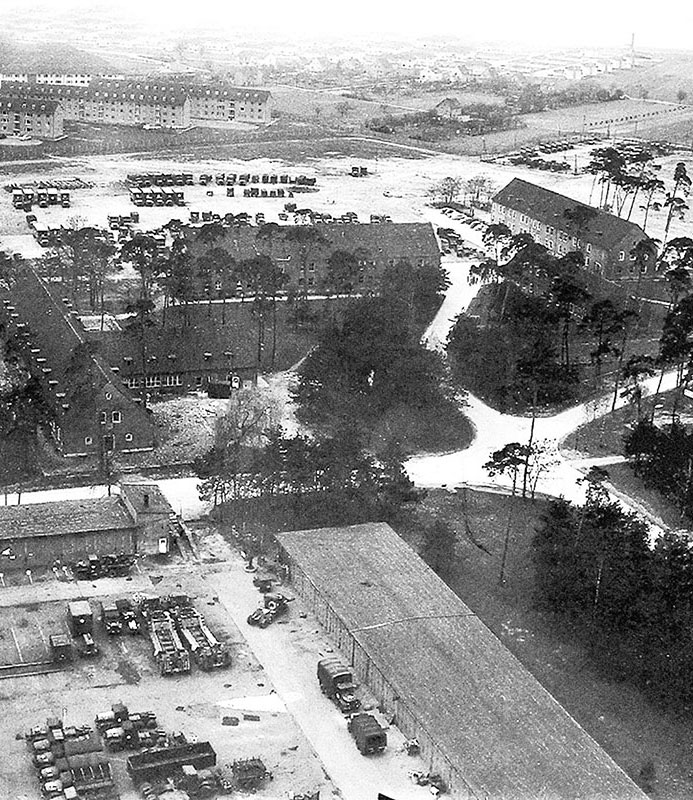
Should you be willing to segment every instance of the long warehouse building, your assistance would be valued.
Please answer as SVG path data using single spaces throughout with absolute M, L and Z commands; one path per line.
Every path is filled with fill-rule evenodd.
M 363 683 L 368 684 L 386 713 L 407 737 L 418 738 L 430 771 L 440 773 L 453 797 L 478 800 L 644 800 L 645 795 L 603 749 L 595 742 L 454 593 L 386 523 L 372 523 L 347 527 L 288 532 L 277 535 L 281 558 L 288 567 L 293 586 L 320 621 Z

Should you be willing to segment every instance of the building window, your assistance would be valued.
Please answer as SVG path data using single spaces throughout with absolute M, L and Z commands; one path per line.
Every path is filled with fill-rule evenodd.
M 93 443 L 93 437 L 89 436 L 86 436 L 84 440 L 85 445 L 92 445 Z
M 624 261 L 625 259 L 625 255 L 624 251 L 619 251 L 618 258 L 619 261 Z
M 133 438 L 133 436 L 131 433 L 127 433 L 126 435 L 125 433 L 125 441 L 130 442 L 132 442 Z
M 110 401 L 112 398 L 112 393 L 108 392 L 106 392 L 105 396 L 106 400 Z
M 588 243 L 586 246 L 586 252 L 589 253 L 591 252 L 591 244 Z
M 122 415 L 120 411 L 113 411 L 112 414 L 112 421 L 114 424 L 118 424 L 122 422 Z
M 104 424 L 107 422 L 107 412 L 103 411 L 101 413 L 101 423 Z

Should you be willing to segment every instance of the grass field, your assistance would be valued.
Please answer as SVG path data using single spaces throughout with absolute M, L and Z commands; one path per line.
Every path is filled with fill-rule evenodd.
M 690 714 L 680 710 L 663 711 L 625 683 L 611 680 L 597 670 L 575 630 L 551 614 L 537 610 L 533 603 L 534 575 L 530 552 L 531 541 L 544 508 L 541 502 L 529 503 L 497 495 L 459 489 L 455 494 L 439 491 L 430 492 L 413 520 L 397 529 L 413 544 L 418 544 L 422 520 L 437 518 L 449 521 L 457 533 L 456 562 L 448 582 L 455 591 L 583 727 L 633 779 L 637 780 L 643 764 L 652 758 L 657 772 L 657 798 L 671 800 L 689 797 L 693 789 L 690 754 L 693 747 L 693 730 L 690 723 Z M 511 506 L 513 511 L 508 563 L 508 579 L 502 587 L 498 580 L 501 553 L 507 515 Z

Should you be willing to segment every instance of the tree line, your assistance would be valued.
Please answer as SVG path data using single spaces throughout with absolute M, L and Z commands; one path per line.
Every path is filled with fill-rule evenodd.
M 536 595 L 538 603 L 571 622 L 588 646 L 596 663 L 611 675 L 633 683 L 654 697 L 674 707 L 690 703 L 693 698 L 693 689 L 689 678 L 693 664 L 693 649 L 690 645 L 690 632 L 693 625 L 693 556 L 686 534 L 663 533 L 651 547 L 648 526 L 634 514 L 625 512 L 618 504 L 609 500 L 598 478 L 589 483 L 587 500 L 581 507 L 560 499 L 551 504 L 533 542 L 533 555 L 536 571 Z

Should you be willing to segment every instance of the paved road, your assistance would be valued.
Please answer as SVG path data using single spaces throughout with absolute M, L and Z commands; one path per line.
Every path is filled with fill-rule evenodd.
M 375 757 L 361 756 L 347 731 L 345 719 L 321 693 L 315 674 L 317 661 L 327 653 L 323 634 L 312 635 L 319 625 L 310 614 L 305 620 L 298 619 L 299 601 L 291 604 L 289 624 L 276 624 L 264 630 L 248 626 L 245 618 L 258 604 L 259 595 L 239 560 L 231 560 L 222 572 L 209 574 L 206 581 L 215 591 L 270 679 L 279 696 L 319 756 L 328 774 L 339 788 L 344 800 L 376 800 L 379 791 L 399 800 L 424 800 L 431 795 L 424 787 L 415 786 L 408 780 L 407 773 L 409 769 L 424 769 L 420 761 L 406 756 L 401 751 L 403 739 L 399 732 L 391 728 L 388 732 L 388 748 L 383 755 Z

